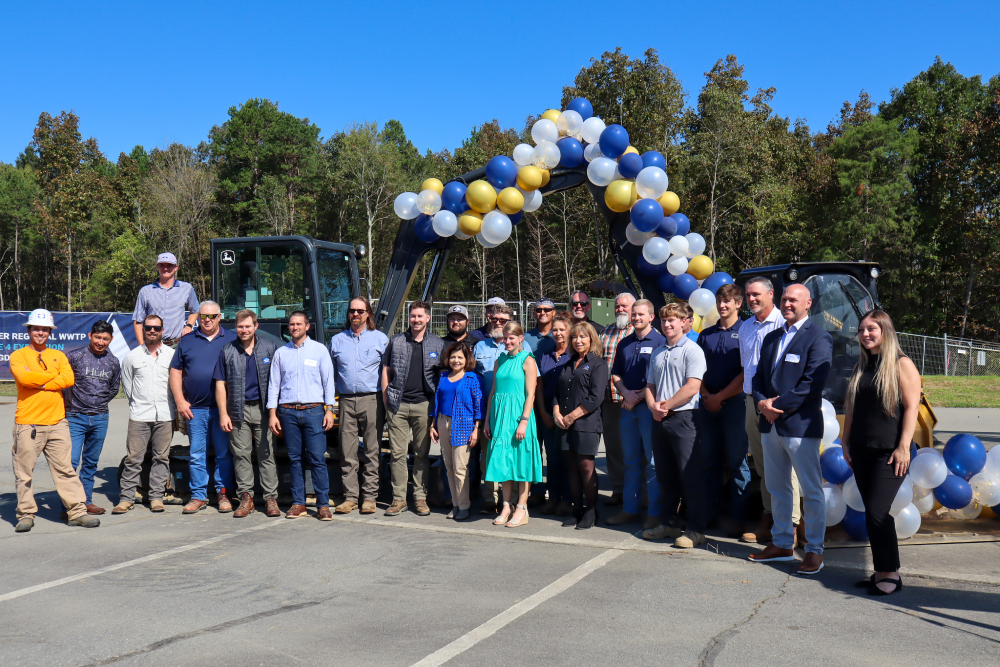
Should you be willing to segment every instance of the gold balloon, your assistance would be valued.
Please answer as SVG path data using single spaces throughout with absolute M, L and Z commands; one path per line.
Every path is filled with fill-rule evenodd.
M 547 169 L 541 169 L 542 175 L 542 179 L 541 188 L 549 184 L 550 178 L 550 171 Z
M 634 186 L 633 182 L 625 180 L 617 180 L 608 185 L 605 192 L 605 200 L 606 204 L 612 211 L 619 212 L 623 212 L 628 211 L 638 198 Z
M 509 187 L 502 190 L 497 197 L 497 206 L 503 214 L 511 215 L 520 211 L 524 205 L 524 196 L 517 188 Z
M 482 180 L 478 180 L 468 185 L 466 193 L 466 201 L 471 209 L 483 214 L 490 212 L 495 208 L 497 196 L 495 188 L 486 181 Z
M 705 255 L 698 255 L 689 261 L 687 272 L 698 280 L 703 280 L 709 277 L 714 272 L 714 265 L 711 259 Z
M 694 313 L 692 323 L 692 330 L 697 333 L 701 333 L 703 326 L 703 318 L 696 313 Z
M 542 114 L 541 118 L 551 120 L 552 122 L 556 122 L 561 112 L 559 110 L 549 109 Z
M 997 516 L 991 508 L 987 506 L 983 506 L 980 514 L 980 518 L 996 518 Z
M 672 215 L 678 211 L 680 207 L 679 197 L 675 193 L 668 191 L 661 196 L 658 201 L 663 209 L 666 216 Z
M 639 154 L 638 150 L 634 147 L 630 145 L 628 147 L 623 154 L 634 153 L 638 155 Z
M 459 231 L 469 236 L 476 236 L 480 231 L 482 223 L 482 214 L 471 210 L 466 210 L 458 219 L 458 223 Z
M 428 189 L 436 191 L 440 196 L 443 191 L 443 186 L 442 182 L 438 179 L 433 177 L 427 179 L 423 182 L 421 186 L 420 191 L 428 190 Z
M 523 191 L 533 191 L 542 186 L 543 177 L 542 172 L 538 167 L 528 165 L 520 168 L 517 177 L 517 184 Z

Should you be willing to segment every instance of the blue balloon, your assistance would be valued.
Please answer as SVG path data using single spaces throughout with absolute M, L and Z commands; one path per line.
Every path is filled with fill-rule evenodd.
M 524 213 L 523 211 L 519 211 L 514 214 L 508 215 L 507 216 L 510 221 L 512 225 L 516 225 L 520 222 L 523 217 Z
M 671 217 L 677 222 L 677 234 L 684 235 L 686 236 L 690 231 L 690 221 L 686 215 L 678 212 L 673 214 Z
M 624 179 L 635 179 L 643 167 L 643 162 L 640 156 L 634 153 L 623 154 L 619 159 L 618 166 L 619 172 Z
M 486 171 L 486 180 L 496 188 L 500 188 L 515 187 L 518 168 L 515 162 L 506 156 L 495 156 L 487 162 Z
M 957 434 L 948 441 L 943 452 L 945 462 L 949 470 L 957 476 L 967 480 L 982 470 L 986 463 L 987 457 L 987 452 L 982 442 L 977 438 L 969 434 Z
M 664 216 L 659 225 L 656 231 L 657 236 L 668 240 L 677 234 L 677 224 L 672 216 Z
M 722 272 L 715 272 L 705 279 L 701 287 L 710 291 L 714 294 L 725 284 L 734 284 L 734 280 L 728 273 Z
M 637 264 L 639 272 L 650 277 L 655 277 L 666 272 L 666 262 L 655 264 L 648 262 L 643 255 L 640 255 Z
M 444 186 L 441 196 L 442 204 L 442 208 L 448 210 L 458 216 L 470 209 L 469 208 L 465 199 L 465 195 L 467 188 L 466 184 L 456 181 L 451 181 Z
M 652 150 L 642 154 L 642 158 L 643 168 L 650 167 L 658 167 L 666 171 L 666 161 L 664 156 L 660 152 Z
M 834 439 L 832 444 L 841 445 L 842 447 L 842 441 L 840 437 Z
M 415 230 L 417 238 L 426 243 L 434 243 L 440 238 L 437 233 L 433 230 L 432 222 L 432 218 L 425 214 L 420 214 L 414 219 L 415 225 Z
M 572 110 L 578 112 L 584 121 L 593 116 L 593 106 L 588 100 L 582 97 L 576 97 L 567 104 L 567 110 Z
M 630 210 L 630 219 L 634 227 L 641 232 L 648 233 L 657 230 L 664 217 L 662 208 L 656 200 L 648 199 L 641 199 L 635 202 Z
M 629 144 L 629 137 L 625 128 L 618 124 L 613 124 L 608 126 L 602 131 L 599 142 L 601 154 L 605 157 L 616 159 L 623 155 Z
M 969 483 L 958 475 L 948 475 L 943 483 L 933 490 L 935 498 L 941 505 L 947 508 L 956 510 L 964 508 L 972 501 L 973 495 Z
M 865 512 L 860 512 L 848 506 L 842 524 L 849 536 L 857 542 L 868 541 L 869 538 L 866 523 L 866 517 Z
M 663 273 L 658 276 L 658 284 L 660 289 L 666 294 L 673 294 L 675 287 L 674 276 L 665 270 Z
M 838 447 L 827 447 L 823 452 L 820 457 L 821 468 L 823 479 L 832 484 L 843 484 L 854 474 L 844 457 L 842 448 Z
M 584 159 L 584 149 L 580 142 L 574 138 L 570 137 L 566 137 L 557 141 L 557 145 L 560 151 L 560 164 L 565 167 L 570 168 L 578 166 Z
M 687 300 L 694 291 L 698 289 L 698 281 L 690 274 L 685 273 L 674 277 L 674 288 L 673 293 L 678 299 Z

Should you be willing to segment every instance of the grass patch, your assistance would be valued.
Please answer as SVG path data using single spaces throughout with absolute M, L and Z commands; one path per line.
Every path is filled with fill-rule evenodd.
M 924 382 L 924 391 L 932 407 L 991 408 L 1000 408 L 1000 377 L 987 376 L 956 377 L 936 375 L 923 376 Z

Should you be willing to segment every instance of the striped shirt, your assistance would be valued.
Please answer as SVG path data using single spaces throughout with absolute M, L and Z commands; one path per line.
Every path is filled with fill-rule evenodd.
M 618 343 L 627 336 L 634 332 L 634 327 L 630 322 L 625 329 L 618 329 L 615 323 L 611 323 L 600 332 L 600 338 L 602 346 L 602 355 L 608 365 L 609 375 L 613 366 Z M 611 400 L 615 403 L 621 403 L 622 397 L 620 393 L 610 383 L 605 395 L 605 400 Z
M 772 307 L 771 311 L 762 323 L 755 315 L 744 321 L 739 330 L 739 336 L 741 360 L 744 370 L 744 380 L 743 391 L 748 394 L 752 393 L 752 381 L 760 360 L 760 352 L 763 340 L 766 335 L 778 327 L 783 320 L 777 307 Z
M 146 316 L 152 314 L 160 316 L 163 321 L 163 340 L 178 340 L 183 333 L 186 316 L 199 311 L 199 303 L 192 284 L 176 279 L 170 288 L 164 288 L 157 280 L 141 288 L 134 308 L 133 321 L 141 324 Z

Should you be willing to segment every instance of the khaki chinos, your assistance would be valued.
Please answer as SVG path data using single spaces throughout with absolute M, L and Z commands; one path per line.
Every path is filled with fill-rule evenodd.
M 437 420 L 441 453 L 445 465 L 452 498 L 452 506 L 458 509 L 465 510 L 470 509 L 470 487 L 468 471 L 470 456 L 468 445 L 455 446 L 451 445 L 451 424 L 452 418 L 446 415 L 439 414 Z
M 263 416 L 261 401 L 245 401 L 243 420 L 239 422 L 233 422 L 233 429 L 229 435 L 229 444 L 233 462 L 238 494 L 247 493 L 254 495 L 254 473 L 252 461 L 252 451 L 256 450 L 260 478 L 264 500 L 277 497 L 278 478 L 269 428 Z
M 362 500 L 376 501 L 379 490 L 379 475 L 380 453 L 379 429 L 381 406 L 377 392 L 352 396 L 341 395 L 339 401 L 339 425 L 342 481 L 346 501 L 357 503 Z M 363 439 L 363 448 L 359 446 L 359 437 Z
M 389 415 L 388 432 L 391 449 L 391 476 L 394 501 L 406 501 L 408 477 L 407 454 L 412 451 L 414 456 L 413 467 L 414 500 L 426 500 L 430 473 L 429 457 L 430 447 L 430 401 L 423 401 L 419 403 L 401 403 L 397 411 Z
M 33 472 L 39 457 L 44 454 L 50 470 L 56 491 L 62 501 L 70 521 L 87 513 L 85 492 L 77 474 L 71 464 L 72 442 L 67 420 L 65 418 L 53 425 L 15 424 L 13 431 L 13 442 L 12 452 L 17 498 L 16 516 L 18 520 L 34 517 L 39 509 L 34 499 Z

